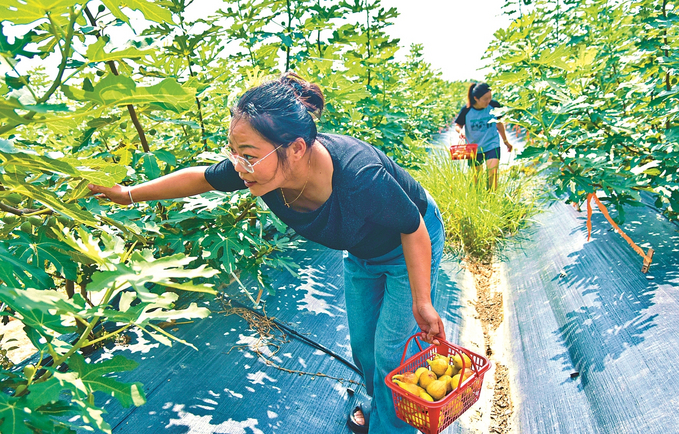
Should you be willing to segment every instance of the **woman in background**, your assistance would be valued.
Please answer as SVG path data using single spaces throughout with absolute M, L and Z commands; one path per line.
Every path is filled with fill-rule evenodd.
M 345 297 L 353 359 L 363 374 L 368 396 L 372 398 L 370 407 L 357 406 L 348 416 L 347 423 L 354 432 L 377 434 L 416 433 L 415 429 L 396 417 L 391 392 L 384 380 L 388 373 L 397 368 L 407 339 L 420 330 L 426 333 L 425 340 L 431 343 L 446 338 L 442 322 L 432 305 L 444 243 L 444 231 L 441 216 L 435 201 L 407 172 L 376 148 L 352 137 L 329 134 L 318 134 L 312 114 L 319 118 L 324 106 L 324 98 L 320 88 L 292 73 L 286 73 L 280 78 L 248 90 L 233 109 L 229 132 L 230 158 L 211 166 L 187 168 L 139 185 L 128 187 L 117 185 L 111 188 L 89 185 L 92 192 L 120 204 L 185 197 L 215 190 L 226 192 L 247 189 L 255 196 L 261 196 L 272 212 L 303 237 L 333 249 L 344 250 Z
M 484 83 L 470 84 L 468 92 L 467 104 L 460 112 L 454 121 L 455 129 L 459 134 L 461 139 L 465 139 L 469 143 L 478 144 L 476 159 L 469 160 L 471 166 L 475 167 L 477 175 L 485 161 L 488 174 L 488 187 L 494 190 L 497 186 L 498 176 L 498 169 L 500 158 L 500 144 L 498 133 L 506 147 L 508 152 L 512 152 L 512 147 L 507 138 L 504 126 L 495 115 L 491 114 L 492 109 L 502 107 L 499 103 L 492 99 L 492 93 L 488 84 Z M 465 133 L 461 132 L 464 127 Z

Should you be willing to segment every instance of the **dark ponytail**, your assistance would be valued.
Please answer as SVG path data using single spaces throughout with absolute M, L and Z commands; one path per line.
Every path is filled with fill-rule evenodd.
M 467 107 L 471 108 L 474 103 L 480 98 L 484 95 L 491 90 L 487 83 L 472 83 L 469 87 L 467 97 Z
M 320 118 L 324 107 L 324 99 L 322 91 L 318 85 L 306 81 L 296 74 L 291 72 L 286 72 L 278 79 L 261 84 L 246 91 L 237 104 L 231 111 L 231 126 L 243 119 L 264 138 L 275 146 L 283 146 L 276 152 L 283 163 L 286 155 L 284 149 L 298 138 L 302 138 L 308 147 L 312 146 L 316 140 L 317 130 L 314 117 Z
M 474 102 L 473 99 L 473 90 L 476 85 L 476 83 L 471 83 L 468 89 L 467 98 L 467 108 L 471 108 Z

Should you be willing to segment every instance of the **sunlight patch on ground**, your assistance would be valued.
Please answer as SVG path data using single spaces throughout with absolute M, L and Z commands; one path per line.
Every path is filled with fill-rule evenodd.
M 337 307 L 331 305 L 324 299 L 319 297 L 334 297 L 333 293 L 320 290 L 323 289 L 338 290 L 336 286 L 328 284 L 322 284 L 315 281 L 324 271 L 311 267 L 307 267 L 299 271 L 300 277 L 304 283 L 297 288 L 297 290 L 306 291 L 304 298 L 300 302 L 297 310 L 307 310 L 316 314 L 326 314 L 331 317 L 336 316 L 330 310 L 337 310 Z
M 268 346 L 263 344 L 261 340 L 255 335 L 251 336 L 240 334 L 236 346 L 243 346 L 247 345 L 250 350 L 256 354 L 259 352 L 263 356 L 274 360 L 278 362 L 283 362 L 280 358 L 276 357 L 272 357 L 274 353 Z M 252 354 L 246 352 L 243 357 L 251 358 L 255 358 L 256 356 Z
M 225 388 L 224 391 L 230 395 L 237 398 L 243 398 L 243 395 L 239 393 L 237 393 L 227 388 Z
M 265 373 L 263 371 L 259 371 L 255 373 L 251 373 L 247 374 L 248 381 L 249 379 L 252 385 L 253 384 L 257 384 L 264 385 L 264 379 L 268 380 L 273 383 L 277 382 L 277 380 L 269 376 Z
M 167 429 L 174 426 L 188 427 L 189 429 L 185 434 L 246 434 L 246 429 L 250 429 L 253 434 L 264 434 L 264 432 L 256 428 L 259 420 L 250 418 L 240 422 L 230 419 L 217 425 L 211 423 L 213 416 L 209 415 L 201 416 L 184 411 L 184 405 L 175 405 L 172 410 L 177 413 L 178 419 L 171 419 L 165 427 Z
M 332 386 L 334 390 L 338 392 L 340 397 L 343 399 L 341 400 L 347 401 L 349 397 L 348 393 L 347 392 L 347 385 L 340 382 L 335 382 Z

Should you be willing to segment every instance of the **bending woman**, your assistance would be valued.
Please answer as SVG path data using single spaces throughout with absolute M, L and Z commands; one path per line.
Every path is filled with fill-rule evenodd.
M 484 162 L 488 173 L 488 188 L 497 189 L 498 175 L 498 167 L 500 159 L 500 145 L 498 133 L 502 138 L 508 152 L 512 152 L 512 147 L 507 138 L 504 126 L 490 111 L 494 108 L 502 107 L 499 103 L 492 99 L 492 93 L 488 84 L 484 83 L 471 84 L 468 91 L 467 104 L 460 112 L 454 121 L 455 129 L 459 134 L 461 139 L 465 139 L 470 143 L 478 144 L 476 159 L 469 160 L 471 165 L 479 172 Z M 466 135 L 462 131 L 463 127 Z
M 415 429 L 396 417 L 390 390 L 384 383 L 385 376 L 400 364 L 403 347 L 410 336 L 420 330 L 427 333 L 427 342 L 445 338 L 443 324 L 432 303 L 444 241 L 443 223 L 436 203 L 420 184 L 382 152 L 358 139 L 342 135 L 318 134 L 312 113 L 319 117 L 324 107 L 324 97 L 319 87 L 290 72 L 278 79 L 247 90 L 233 110 L 229 132 L 230 158 L 211 166 L 188 168 L 130 188 L 118 185 L 111 188 L 89 185 L 92 191 L 119 204 L 184 197 L 215 190 L 230 192 L 247 188 L 253 196 L 261 196 L 272 212 L 303 237 L 333 249 L 344 250 L 345 297 L 353 359 L 362 372 L 368 393 L 372 400 L 371 409 L 364 414 L 358 406 L 348 417 L 348 425 L 355 431 L 376 434 L 415 433 Z

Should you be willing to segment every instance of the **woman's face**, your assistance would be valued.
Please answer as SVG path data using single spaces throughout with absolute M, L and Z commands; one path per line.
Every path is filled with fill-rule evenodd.
M 279 158 L 277 152 L 272 152 L 276 147 L 256 132 L 246 120 L 241 119 L 231 124 L 229 135 L 229 148 L 232 153 L 242 157 L 253 165 L 254 172 L 250 173 L 239 164 L 234 165 L 236 170 L 253 196 L 261 196 L 280 187 L 285 179 L 284 170 L 279 170 Z
M 485 108 L 489 105 L 491 100 L 492 100 L 492 93 L 493 92 L 489 91 L 481 97 L 480 98 L 476 98 L 477 104 L 478 107 L 479 105 L 479 108 Z

